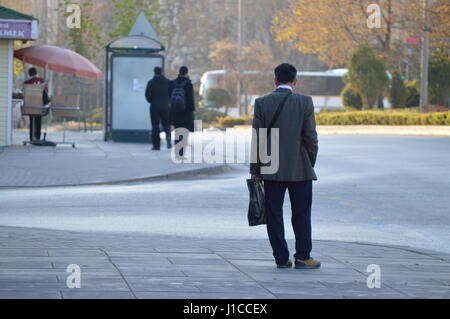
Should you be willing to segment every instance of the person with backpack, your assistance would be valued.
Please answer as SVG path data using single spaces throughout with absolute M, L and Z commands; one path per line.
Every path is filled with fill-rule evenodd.
M 194 118 L 195 106 L 193 85 L 189 77 L 189 72 L 188 67 L 184 66 L 180 68 L 178 77 L 170 82 L 169 90 L 172 124 L 174 125 L 175 129 L 184 128 L 191 132 L 194 132 Z M 183 138 L 175 140 L 175 145 L 181 142 L 186 145 L 188 141 L 183 141 Z M 185 155 L 182 147 L 179 154 L 175 155 L 183 157 Z
M 152 127 L 152 135 L 153 151 L 159 151 L 161 146 L 160 129 L 161 123 L 166 135 L 167 146 L 170 150 L 171 146 L 171 138 L 169 106 L 169 85 L 170 81 L 163 75 L 163 71 L 161 67 L 154 67 L 154 76 L 148 83 L 146 90 L 146 98 L 150 105 L 150 111 Z

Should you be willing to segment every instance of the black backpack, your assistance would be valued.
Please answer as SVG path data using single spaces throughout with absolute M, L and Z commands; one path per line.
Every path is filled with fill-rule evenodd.
M 184 83 L 179 83 L 175 80 L 175 88 L 173 89 L 170 101 L 172 111 L 177 113 L 184 112 L 186 109 L 186 95 L 184 87 Z

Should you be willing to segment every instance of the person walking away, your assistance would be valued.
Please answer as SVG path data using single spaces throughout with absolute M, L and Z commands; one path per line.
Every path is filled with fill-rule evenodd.
M 189 77 L 189 72 L 188 67 L 184 66 L 180 68 L 178 77 L 171 82 L 169 90 L 171 109 L 171 117 L 175 129 L 184 128 L 190 132 L 194 132 L 195 105 L 193 85 Z M 177 157 L 184 157 L 184 148 L 188 142 L 188 137 L 184 136 L 185 140 L 177 137 L 174 144 L 183 143 L 183 146 L 180 150 L 179 154 L 176 154 Z
M 313 259 L 310 255 L 312 249 L 311 228 L 312 184 L 317 178 L 314 168 L 318 152 L 318 134 L 317 136 L 313 101 L 311 97 L 292 92 L 297 83 L 297 69 L 292 65 L 285 63 L 278 66 L 275 70 L 275 83 L 277 88 L 274 92 L 256 100 L 253 126 L 257 135 L 258 141 L 260 136 L 259 129 L 269 127 L 272 120 L 276 118 L 277 108 L 282 110 L 273 126 L 273 130 L 279 128 L 279 166 L 277 172 L 272 174 L 264 174 L 263 167 L 259 158 L 255 163 L 251 163 L 250 172 L 254 180 L 264 182 L 268 237 L 273 250 L 275 261 L 278 268 L 291 268 L 293 265 L 285 237 L 283 215 L 283 206 L 286 189 L 289 193 L 292 210 L 292 225 L 295 235 L 296 246 L 295 263 L 295 269 L 313 269 L 320 268 L 320 262 Z M 259 143 L 252 142 L 252 150 L 258 150 Z M 280 107 L 285 99 L 284 108 Z M 269 144 L 267 149 L 272 149 Z
M 29 133 L 31 142 L 40 141 L 41 137 L 42 123 L 42 116 L 30 116 L 30 131 Z M 36 68 L 33 67 L 28 70 L 29 78 L 22 84 L 42 84 L 46 82 L 43 78 L 39 77 Z M 48 94 L 48 88 L 46 87 L 43 93 L 43 105 L 49 105 L 50 101 Z
M 161 126 L 166 134 L 166 140 L 168 149 L 172 148 L 171 138 L 170 121 L 169 98 L 169 85 L 170 81 L 163 75 L 163 71 L 161 67 L 154 67 L 154 76 L 148 83 L 146 90 L 146 98 L 150 105 L 150 112 L 152 127 L 152 136 L 153 150 L 158 151 L 160 150 L 161 146 L 160 130 Z

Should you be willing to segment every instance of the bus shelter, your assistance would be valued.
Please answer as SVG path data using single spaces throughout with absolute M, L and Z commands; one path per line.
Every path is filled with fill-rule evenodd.
M 129 36 L 119 38 L 113 41 L 106 47 L 105 88 L 106 93 L 105 102 L 105 124 L 104 137 L 105 141 L 144 143 L 150 143 L 151 126 L 149 104 L 145 98 L 145 91 L 147 83 L 154 76 L 153 71 L 156 65 L 164 69 L 164 57 L 161 53 L 166 49 L 150 32 L 139 32 L 135 26 Z

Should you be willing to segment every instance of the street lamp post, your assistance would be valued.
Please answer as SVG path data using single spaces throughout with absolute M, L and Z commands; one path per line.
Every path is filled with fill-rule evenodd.
M 422 113 L 425 109 L 425 107 L 428 103 L 428 89 L 429 67 L 429 43 L 430 21 L 429 12 L 428 8 L 429 4 L 429 0 L 424 0 L 424 21 L 422 41 L 421 64 L 421 78 L 420 101 L 420 110 Z
M 238 74 L 239 74 L 238 78 L 237 91 L 238 105 L 239 115 L 244 115 L 242 101 L 243 86 L 242 79 L 243 75 L 242 64 L 242 49 L 244 41 L 244 5 L 243 0 L 238 0 Z

